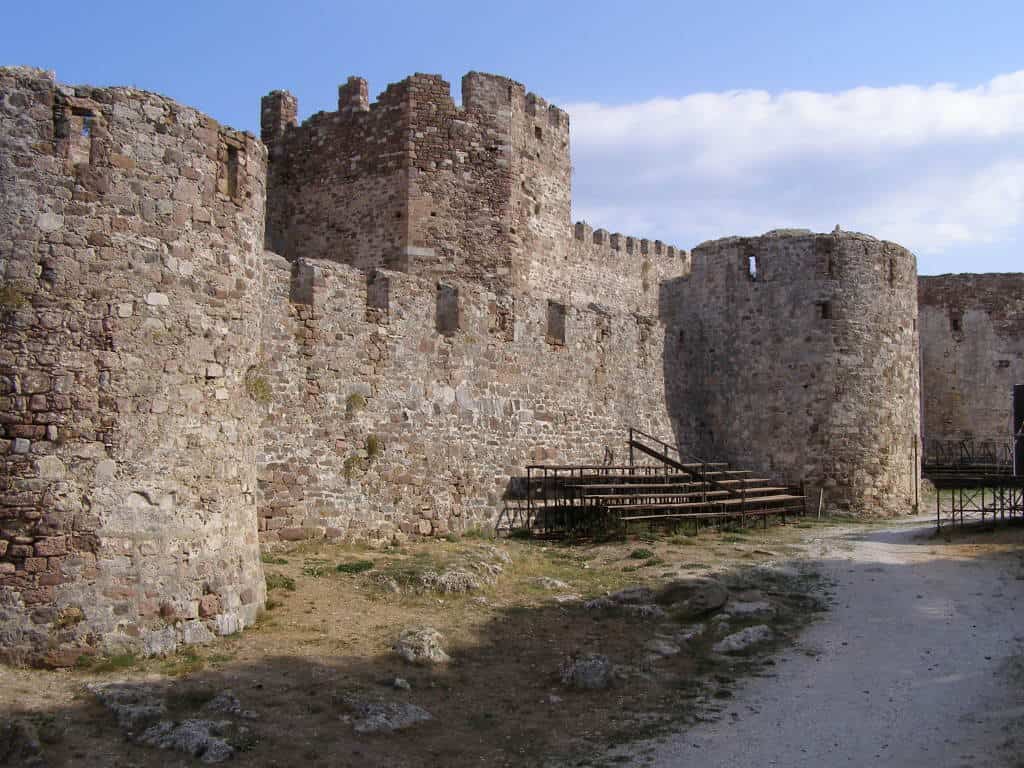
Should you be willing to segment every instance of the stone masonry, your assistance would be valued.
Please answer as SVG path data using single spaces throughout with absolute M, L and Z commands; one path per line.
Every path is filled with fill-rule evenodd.
M 918 469 L 914 458 L 919 432 L 918 354 L 916 329 L 917 283 L 915 256 L 898 245 L 855 233 L 813 234 L 805 230 L 781 230 L 756 238 L 731 238 L 705 243 L 694 249 L 692 275 L 663 285 L 666 305 L 675 313 L 666 343 L 666 388 L 679 446 L 700 457 L 710 456 L 752 467 L 791 484 L 803 483 L 806 495 L 816 503 L 823 489 L 828 508 L 860 514 L 892 513 L 912 508 Z
M 1024 383 L 1024 274 L 961 274 L 919 278 L 919 322 L 922 363 L 922 436 L 925 441 L 991 441 L 997 444 L 1008 444 L 1012 430 L 1010 401 L 1013 385 Z
M 625 461 L 624 432 L 629 425 L 676 440 L 685 452 L 733 461 L 826 496 L 826 506 L 866 514 L 894 514 L 911 504 L 919 426 L 917 279 L 913 254 L 862 234 L 785 231 L 705 243 L 690 254 L 669 244 L 571 222 L 569 116 L 510 79 L 474 72 L 463 77 L 461 106 L 441 77 L 416 73 L 370 101 L 367 82 L 354 76 L 338 88 L 338 109 L 298 123 L 298 103 L 287 91 L 273 91 L 261 101 L 261 141 L 161 96 L 127 88 L 69 87 L 38 69 L 0 68 L 0 654 L 8 661 L 67 665 L 83 654 L 128 651 L 156 654 L 237 631 L 254 620 L 265 598 L 259 543 L 317 537 L 387 539 L 404 534 L 437 535 L 505 522 L 521 496 L 524 464 Z M 921 279 L 925 435 L 997 434 L 1010 409 L 998 392 L 1021 377 L 1020 275 Z
M 223 128 L 209 118 L 155 94 L 122 88 L 66 87 L 38 69 L 0 69 L 0 272 L 3 278 L 3 342 L 0 351 L 0 457 L 0 653 L 6 660 L 71 664 L 82 654 L 128 650 L 152 653 L 234 632 L 253 621 L 265 598 L 256 527 L 256 438 L 259 421 L 242 380 L 258 357 L 263 259 L 265 148 L 256 138 Z

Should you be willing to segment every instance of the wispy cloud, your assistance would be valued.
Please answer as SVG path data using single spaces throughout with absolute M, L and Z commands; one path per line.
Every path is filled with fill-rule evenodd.
M 647 223 L 653 235 L 690 245 L 709 237 L 751 233 L 778 226 L 803 226 L 829 230 L 836 223 L 896 240 L 922 254 L 1018 239 L 1024 226 L 1024 70 L 970 88 L 946 84 L 881 88 L 861 87 L 835 93 L 742 91 L 707 93 L 614 106 L 586 103 L 568 106 L 572 119 L 577 215 L 619 230 Z

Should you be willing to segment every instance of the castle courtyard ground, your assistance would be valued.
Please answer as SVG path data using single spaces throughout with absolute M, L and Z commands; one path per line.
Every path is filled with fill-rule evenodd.
M 806 551 L 824 576 L 835 582 L 836 600 L 827 618 L 811 627 L 778 658 L 777 676 L 756 678 L 743 685 L 722 717 L 699 725 L 659 743 L 635 744 L 614 753 L 623 764 L 654 766 L 852 766 L 881 765 L 930 768 L 941 766 L 1024 766 L 1024 736 L 1021 732 L 1024 698 L 1024 531 L 1020 526 L 975 532 L 953 531 L 937 537 L 932 520 L 921 519 L 881 529 L 835 530 L 809 539 Z
M 769 528 L 633 537 L 625 541 L 564 543 L 465 537 L 372 550 L 309 542 L 264 555 L 271 606 L 255 629 L 162 659 L 84 658 L 78 669 L 58 671 L 0 669 L 0 720 L 25 724 L 38 743 L 39 766 L 199 766 L 200 758 L 139 744 L 85 685 L 122 682 L 137 702 L 157 702 L 169 721 L 221 721 L 236 764 L 259 766 L 577 766 L 1015 765 L 1021 742 L 1011 727 L 1024 711 L 1024 526 L 937 536 L 927 520 L 882 525 L 805 521 Z M 730 591 L 727 605 L 693 620 L 680 605 L 608 600 L 628 587 L 662 588 L 666 582 L 711 577 Z M 402 629 L 426 626 L 440 630 L 450 662 L 435 666 L 409 665 L 391 650 Z M 567 658 L 606 655 L 611 665 L 607 688 L 580 690 L 563 683 L 559 674 Z M 432 718 L 395 732 L 366 733 L 365 707 L 371 705 L 420 708 Z M 770 628 L 772 638 L 735 654 L 721 651 L 722 639 L 761 625 Z M 479 582 L 467 592 L 443 591 L 428 574 L 475 573 Z M 0 740 L 0 760 L 21 748 L 9 728 Z

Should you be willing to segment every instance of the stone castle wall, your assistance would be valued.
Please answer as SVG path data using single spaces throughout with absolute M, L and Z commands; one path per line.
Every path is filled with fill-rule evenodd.
M 499 293 L 529 293 L 584 307 L 592 303 L 650 314 L 656 313 L 658 280 L 684 275 L 688 268 L 685 251 L 655 241 L 592 229 L 586 223 L 571 224 L 571 173 L 568 114 L 508 78 L 473 72 L 462 78 L 462 107 L 455 106 L 448 82 L 435 75 L 418 74 L 390 86 L 371 104 L 365 79 L 352 77 L 339 88 L 339 111 L 318 113 L 298 126 L 296 99 L 286 92 L 276 90 L 262 99 L 262 134 L 270 149 L 267 247 L 290 259 L 325 259 L 368 269 L 385 268 L 442 278 L 475 281 Z
M 277 90 L 262 100 L 262 143 L 163 97 L 131 89 L 60 86 L 39 70 L 0 68 L 0 652 L 8 659 L 72 663 L 79 654 L 129 649 L 155 654 L 250 624 L 265 597 L 258 543 L 318 536 L 381 539 L 396 532 L 438 534 L 491 524 L 518 500 L 525 464 L 623 459 L 626 426 L 676 438 L 685 451 L 750 466 L 824 496 L 828 507 L 858 513 L 891 513 L 912 504 L 920 410 L 917 337 L 918 285 L 914 256 L 898 246 L 851 233 L 778 232 L 706 243 L 693 251 L 570 222 L 569 115 L 506 78 L 471 72 L 463 78 L 461 107 L 441 77 L 415 74 L 370 102 L 366 82 L 354 77 L 339 88 L 338 112 L 316 114 L 299 126 L 295 97 Z M 996 436 L 1009 415 L 1009 384 L 1022 380 L 1021 275 L 921 278 L 920 306 L 926 437 Z
M 1012 385 L 1024 383 L 1024 274 L 962 274 L 919 277 L 919 320 L 922 374 L 923 439 L 925 443 L 968 440 L 1006 443 L 1011 439 Z
M 255 442 L 258 424 L 242 381 L 258 350 L 266 150 L 255 138 L 223 128 L 208 117 L 162 97 L 126 88 L 63 87 L 41 70 L 0 68 L 0 274 L 2 278 L 0 376 L 0 655 L 9 660 L 43 659 L 65 665 L 84 653 L 130 649 L 151 653 L 233 632 L 253 621 L 265 595 L 256 530 Z
M 317 537 L 385 538 L 395 531 L 441 534 L 495 523 L 528 463 L 603 462 L 605 445 L 623 462 L 626 427 L 632 424 L 658 434 L 669 434 L 662 371 L 662 328 L 656 318 L 584 307 L 566 307 L 563 339 L 550 335 L 548 300 L 498 294 L 470 281 L 437 282 L 401 272 L 364 273 L 340 263 L 304 261 L 294 264 L 268 254 L 268 299 L 264 318 L 263 367 L 272 389 L 262 430 L 260 462 L 260 531 L 265 540 Z M 457 289 L 457 328 L 438 330 L 438 314 L 454 294 Z
M 919 431 L 918 353 L 916 328 L 917 284 L 915 256 L 897 245 L 854 233 L 816 235 L 803 231 L 782 231 L 755 238 L 731 238 L 702 244 L 693 250 L 691 276 L 662 286 L 663 314 L 669 316 L 665 358 L 669 405 L 681 445 L 697 456 L 729 460 L 791 483 L 804 482 L 807 494 L 816 504 L 818 491 L 824 488 L 826 507 L 857 513 L 878 514 L 909 510 L 914 501 L 914 448 Z

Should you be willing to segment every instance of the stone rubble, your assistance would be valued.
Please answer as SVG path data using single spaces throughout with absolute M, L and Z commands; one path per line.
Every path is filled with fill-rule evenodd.
M 428 627 L 403 630 L 393 649 L 402 658 L 409 663 L 419 665 L 426 665 L 445 664 L 451 660 L 444 648 L 444 636 L 435 629 Z

